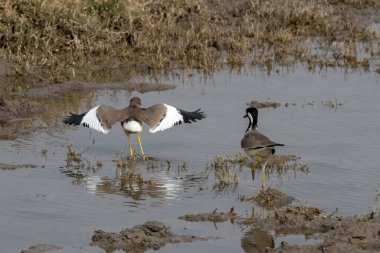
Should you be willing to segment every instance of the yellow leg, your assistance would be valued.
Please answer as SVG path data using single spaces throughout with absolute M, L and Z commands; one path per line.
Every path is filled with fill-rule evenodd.
M 128 142 L 129 146 L 130 156 L 131 160 L 133 157 L 133 149 L 131 144 L 130 135 L 131 134 L 127 133 Z
M 265 175 L 266 177 L 265 172 L 265 167 L 267 166 L 262 166 L 262 190 L 264 193 L 265 189 Z
M 140 133 L 138 131 L 137 136 L 138 142 L 140 147 L 141 153 L 143 160 L 145 160 L 145 157 L 141 141 Z

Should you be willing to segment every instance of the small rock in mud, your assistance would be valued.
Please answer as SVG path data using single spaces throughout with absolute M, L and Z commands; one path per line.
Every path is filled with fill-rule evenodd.
M 164 246 L 166 243 L 170 243 L 191 242 L 195 240 L 206 240 L 205 238 L 189 235 L 174 235 L 166 226 L 159 222 L 155 221 L 149 221 L 144 224 L 135 226 L 131 228 L 122 230 L 120 233 L 111 233 L 100 230 L 95 231 L 92 237 L 92 245 L 98 246 L 108 252 L 118 250 L 138 252 L 144 252 L 145 250 L 152 249 L 157 250 Z
M 267 108 L 276 108 L 281 106 L 281 104 L 277 102 L 268 102 L 270 101 L 265 102 L 261 102 L 254 100 L 248 103 L 247 104 L 248 107 L 254 107 L 258 109 Z
M 270 209 L 277 209 L 288 205 L 293 202 L 294 198 L 285 194 L 278 190 L 271 188 L 266 189 L 268 190 L 262 191 L 258 194 L 248 199 L 248 200 L 252 200 L 256 202 L 259 206 Z
M 181 220 L 189 221 L 194 222 L 201 222 L 208 221 L 216 223 L 217 222 L 224 222 L 229 220 L 233 221 L 236 217 L 236 213 L 234 213 L 234 209 L 232 207 L 229 212 L 223 213 L 225 212 L 218 212 L 215 210 L 214 212 L 210 213 L 189 214 L 187 214 L 183 216 L 177 217 Z
M 54 245 L 46 244 L 37 244 L 39 245 L 32 246 L 27 250 L 22 250 L 21 253 L 43 253 L 52 251 L 62 249 L 62 248 L 63 247 Z

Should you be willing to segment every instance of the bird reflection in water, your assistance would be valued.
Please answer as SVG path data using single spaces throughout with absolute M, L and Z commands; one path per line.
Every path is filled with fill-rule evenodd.
M 252 229 L 246 232 L 241 240 L 241 246 L 246 253 L 259 253 L 266 252 L 267 249 L 273 249 L 275 246 L 275 242 L 273 236 L 266 231 L 258 229 Z

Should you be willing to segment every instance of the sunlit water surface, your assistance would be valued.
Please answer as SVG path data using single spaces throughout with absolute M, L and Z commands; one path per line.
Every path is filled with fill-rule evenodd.
M 216 181 L 212 173 L 205 170 L 216 154 L 233 154 L 241 151 L 240 142 L 248 123 L 243 117 L 247 103 L 252 100 L 280 102 L 282 106 L 276 109 L 264 109 L 259 112 L 259 130 L 275 141 L 287 145 L 276 150 L 280 154 L 295 154 L 311 168 L 309 173 L 290 173 L 280 178 L 274 174 L 268 178 L 268 185 L 296 198 L 299 203 L 316 206 L 329 213 L 338 208 L 338 214 L 346 215 L 361 214 L 377 207 L 375 199 L 380 177 L 379 163 L 380 137 L 380 90 L 377 77 L 373 74 L 332 72 L 322 75 L 298 70 L 291 73 L 279 73 L 268 76 L 256 73 L 231 74 L 224 72 L 218 73 L 211 79 L 205 79 L 198 76 L 184 77 L 177 80 L 163 78 L 160 82 L 177 84 L 177 89 L 163 92 L 131 93 L 124 91 L 109 91 L 90 92 L 80 97 L 78 112 L 86 110 L 98 104 L 107 104 L 119 108 L 127 106 L 131 96 L 140 96 L 145 107 L 162 102 L 187 110 L 203 109 L 207 115 L 206 119 L 190 125 L 182 125 L 157 134 L 150 134 L 146 128 L 141 137 L 146 154 L 155 160 L 150 162 L 135 162 L 132 167 L 136 171 L 141 171 L 143 178 L 150 181 L 141 187 L 128 187 L 120 182 L 123 171 L 117 169 L 114 160 L 117 154 L 128 154 L 127 138 L 117 124 L 107 136 L 85 128 L 69 127 L 59 124 L 59 128 L 42 131 L 28 138 L 0 142 L 0 163 L 37 164 L 38 168 L 30 168 L 0 171 L 0 252 L 18 252 L 40 242 L 63 246 L 58 252 L 104 252 L 99 248 L 90 246 L 92 232 L 98 229 L 115 232 L 151 220 L 157 220 L 169 226 L 174 233 L 195 235 L 216 238 L 206 241 L 167 245 L 159 252 L 248 252 L 243 243 L 247 229 L 231 223 L 190 223 L 176 218 L 187 213 L 212 212 L 216 207 L 220 211 L 228 211 L 232 206 L 239 215 L 249 216 L 254 203 L 240 201 L 238 196 L 256 194 L 261 188 L 259 180 L 252 182 L 250 171 L 247 167 L 239 175 L 239 183 L 236 189 L 215 190 Z M 90 147 L 82 156 L 93 166 L 98 160 L 103 166 L 97 170 L 75 170 L 66 168 L 66 143 L 72 143 L 74 149 L 80 152 Z M 71 93 L 56 99 L 56 108 L 63 101 L 75 101 Z M 302 243 L 302 236 L 296 235 L 287 239 Z M 329 101 L 340 104 L 337 108 L 331 108 L 326 105 Z M 132 136 L 134 147 L 139 152 L 136 137 Z M 52 111 L 46 116 L 52 118 L 56 112 Z

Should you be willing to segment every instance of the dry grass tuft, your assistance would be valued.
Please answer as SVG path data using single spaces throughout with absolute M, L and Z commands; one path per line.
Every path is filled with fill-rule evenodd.
M 239 181 L 239 175 L 238 177 L 239 172 L 236 165 L 239 167 L 242 162 L 248 158 L 243 156 L 239 153 L 240 154 L 235 154 L 231 156 L 225 156 L 219 155 L 215 156 L 211 164 L 207 166 L 206 170 L 210 170 L 214 172 L 214 175 L 219 181 L 218 187 L 231 186 L 236 189 Z
M 300 62 L 304 64 L 311 70 L 319 68 L 348 68 L 370 70 L 379 55 L 379 34 L 368 29 L 368 22 L 380 9 L 380 1 L 372 0 L 271 0 L 267 1 L 255 0 L 224 1 L 184 0 L 155 1 L 143 0 L 130 1 L 120 0 L 47 1 L 5 0 L 0 3 L 0 57 L 6 58 L 19 64 L 16 73 L 20 74 L 36 72 L 57 81 L 64 79 L 75 79 L 77 71 L 100 62 L 128 62 L 130 68 L 145 72 L 170 70 L 174 68 L 193 69 L 208 73 L 226 66 L 238 70 L 250 63 L 254 67 L 270 72 L 278 65 L 288 67 Z

